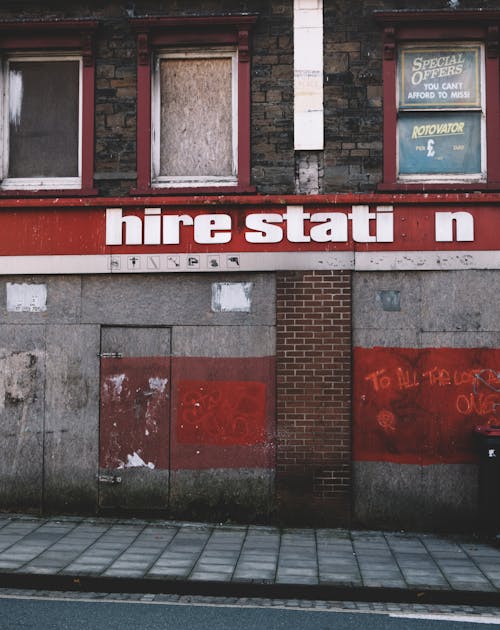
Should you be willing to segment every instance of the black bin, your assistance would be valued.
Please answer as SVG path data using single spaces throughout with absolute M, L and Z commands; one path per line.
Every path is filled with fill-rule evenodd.
M 480 526 L 487 531 L 496 533 L 500 532 L 500 425 L 485 425 L 474 428 L 479 454 L 479 487 L 478 491 L 479 504 Z

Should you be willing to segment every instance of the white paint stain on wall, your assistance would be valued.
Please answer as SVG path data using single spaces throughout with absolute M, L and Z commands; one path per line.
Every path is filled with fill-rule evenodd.
M 168 381 L 168 379 L 164 379 L 157 377 L 150 377 L 148 382 L 150 390 L 154 390 L 159 392 L 162 393 L 165 391 Z
M 21 118 L 23 95 L 23 80 L 21 72 L 11 70 L 9 74 L 9 117 L 10 123 L 18 128 L 21 122 Z
M 122 392 L 124 382 L 126 378 L 126 374 L 124 374 L 109 376 L 107 380 L 106 386 L 110 388 L 115 396 L 120 396 Z
M 251 308 L 253 283 L 249 282 L 241 282 L 237 283 L 212 283 L 212 312 L 250 312 Z
M 20 284 L 14 283 L 6 283 L 6 303 L 8 312 L 45 312 L 47 309 L 47 284 L 30 284 L 24 283 Z
M 133 452 L 133 454 L 128 454 L 126 463 L 122 464 L 118 467 L 119 469 L 124 468 L 146 467 L 150 469 L 154 469 L 155 465 L 151 462 L 145 463 L 144 461 L 137 452 Z

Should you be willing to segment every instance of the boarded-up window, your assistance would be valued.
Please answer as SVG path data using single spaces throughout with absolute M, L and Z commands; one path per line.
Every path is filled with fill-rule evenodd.
M 157 67 L 157 90 L 156 119 L 153 125 L 153 169 L 156 181 L 165 184 L 223 182 L 236 180 L 236 138 L 235 67 L 235 54 L 217 52 L 204 57 L 200 53 L 170 54 L 159 57 Z
M 79 101 L 80 65 L 79 60 L 11 60 L 9 64 L 8 95 L 9 132 L 8 151 L 8 178 L 56 178 L 79 177 Z

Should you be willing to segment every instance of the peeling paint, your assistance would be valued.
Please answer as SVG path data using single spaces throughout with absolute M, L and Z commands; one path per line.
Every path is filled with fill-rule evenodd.
M 122 374 L 118 375 L 112 375 L 107 378 L 106 386 L 108 383 L 111 385 L 113 392 L 116 396 L 120 396 L 122 392 L 124 382 L 126 378 L 126 374 Z
M 144 461 L 137 452 L 133 452 L 133 455 L 127 454 L 127 462 L 117 467 L 120 468 L 127 468 L 142 467 L 146 467 L 150 469 L 155 469 L 155 465 L 151 462 L 145 463 Z
M 168 380 L 167 378 L 150 377 L 148 381 L 150 389 L 155 390 L 160 392 L 164 392 L 167 386 Z
M 11 124 L 18 128 L 21 122 L 21 117 L 23 97 L 23 83 L 22 72 L 11 70 L 9 78 L 9 120 Z

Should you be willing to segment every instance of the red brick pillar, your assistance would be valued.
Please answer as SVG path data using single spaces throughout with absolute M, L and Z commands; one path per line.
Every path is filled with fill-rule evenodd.
M 303 524 L 348 525 L 350 517 L 351 497 L 351 320 L 352 305 L 351 273 L 343 271 L 302 271 L 277 274 L 277 482 L 279 515 L 285 522 Z

